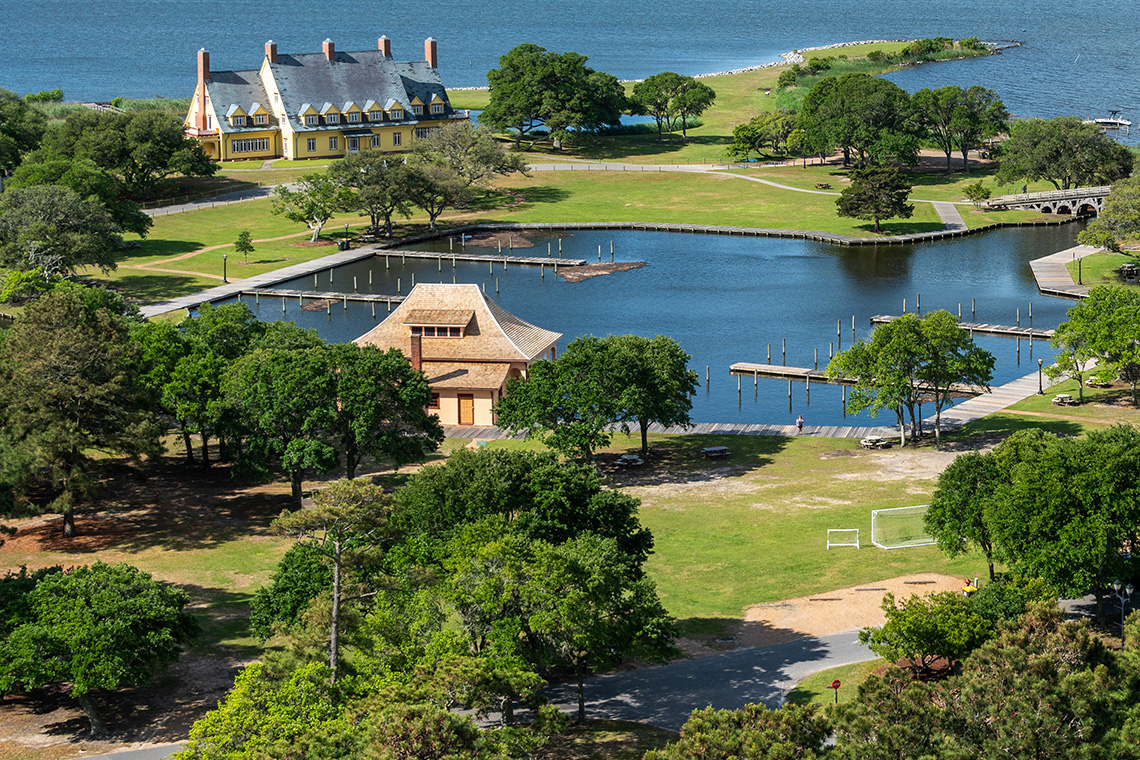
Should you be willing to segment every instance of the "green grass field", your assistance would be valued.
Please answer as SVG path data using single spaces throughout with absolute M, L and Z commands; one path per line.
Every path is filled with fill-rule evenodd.
M 1122 264 L 1128 263 L 1135 264 L 1140 263 L 1140 259 L 1134 254 L 1125 253 L 1121 254 L 1105 252 L 1089 255 L 1075 261 L 1068 262 L 1066 266 L 1075 284 L 1078 280 L 1078 275 L 1082 283 L 1087 286 L 1110 285 L 1115 286 L 1134 287 L 1138 284 L 1136 280 L 1125 281 L 1118 275 L 1117 270 Z
M 787 696 L 788 703 L 799 705 L 814 704 L 825 707 L 836 703 L 836 692 L 830 686 L 834 680 L 840 680 L 841 685 L 838 691 L 838 703 L 842 704 L 852 701 L 858 696 L 858 686 L 875 671 L 887 664 L 885 660 L 877 659 L 823 670 L 809 676 L 797 685 Z

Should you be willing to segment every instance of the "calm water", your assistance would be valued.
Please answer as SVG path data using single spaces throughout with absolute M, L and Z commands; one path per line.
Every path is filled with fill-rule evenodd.
M 1072 245 L 1078 226 L 1000 231 L 938 244 L 843 248 L 802 241 L 641 232 L 579 232 L 562 239 L 564 256 L 596 260 L 599 244 L 607 260 L 610 240 L 614 241 L 617 260 L 648 261 L 648 267 L 571 284 L 556 280 L 548 270 L 543 281 L 537 268 L 497 265 L 490 274 L 486 264 L 457 264 L 455 281 L 481 283 L 492 296 L 499 281 L 498 303 L 519 317 L 564 334 L 561 347 L 578 335 L 624 333 L 671 335 L 693 357 L 691 365 L 701 375 L 701 388 L 695 400 L 694 420 L 705 421 L 790 423 L 800 413 L 811 424 L 839 424 L 844 418 L 838 387 L 814 385 L 809 398 L 802 383 L 794 385 L 790 408 L 786 382 L 761 380 L 758 390 L 745 378 L 740 395 L 727 367 L 737 361 L 765 361 L 771 343 L 773 363 L 781 363 L 781 341 L 787 340 L 787 365 L 813 367 L 816 349 L 824 367 L 841 319 L 843 346 L 851 344 L 851 318 L 855 316 L 856 338 L 868 335 L 870 315 L 901 312 L 903 298 L 913 312 L 918 294 L 924 311 L 941 308 L 956 312 L 960 302 L 969 320 L 971 299 L 976 299 L 978 321 L 1013 324 L 1019 308 L 1025 325 L 1031 301 L 1035 327 L 1056 327 L 1071 303 L 1038 295 L 1027 262 Z M 317 289 L 351 292 L 354 275 L 359 291 L 368 292 L 369 269 L 373 277 L 372 292 L 383 293 L 408 292 L 414 274 L 417 282 L 452 282 L 451 262 L 406 260 L 391 256 L 386 270 L 383 257 L 338 269 L 318 276 Z M 283 317 L 280 301 L 263 298 L 257 312 L 264 320 L 289 319 L 316 329 L 331 342 L 355 339 L 383 319 L 387 312 L 380 304 L 374 321 L 369 304 L 332 305 L 331 311 L 301 312 L 293 300 Z M 1013 339 L 978 337 L 978 342 L 998 358 L 995 384 L 1031 373 L 1038 358 L 1051 359 L 1047 344 L 1022 342 L 1020 364 Z M 548 239 L 536 236 L 537 247 L 518 252 L 544 256 Z M 280 286 L 313 289 L 310 276 Z M 711 383 L 703 382 L 708 365 Z M 447 240 L 437 247 L 448 251 Z
M 790 49 L 863 39 L 978 35 L 983 39 L 1020 39 L 1027 45 L 1000 57 L 927 66 L 892 77 L 908 90 L 951 83 L 984 84 L 998 91 L 1012 112 L 1023 116 L 1098 115 L 1118 104 L 1134 122 L 1140 123 L 1140 19 L 1133 0 L 1104 0 L 1083 4 L 1057 0 L 1032 0 L 996 5 L 988 0 L 962 0 L 949 4 L 926 0 L 764 0 L 585 0 L 548 6 L 480 0 L 443 0 L 427 4 L 405 0 L 361 4 L 355 0 L 245 0 L 238 4 L 216 0 L 39 0 L 33 3 L 4 2 L 0 86 L 22 92 L 62 87 L 70 100 L 190 95 L 194 86 L 196 49 L 209 48 L 215 69 L 255 68 L 261 61 L 263 42 L 272 37 L 284 52 L 318 52 L 322 40 L 330 36 L 341 50 L 372 49 L 379 34 L 391 36 L 396 58 L 420 58 L 426 36 L 438 39 L 443 80 L 451 86 L 485 85 L 485 71 L 496 66 L 498 57 L 520 42 L 533 42 L 555 50 L 576 50 L 588 56 L 594 66 L 623 78 L 638 78 L 664 70 L 693 74 L 767 62 Z

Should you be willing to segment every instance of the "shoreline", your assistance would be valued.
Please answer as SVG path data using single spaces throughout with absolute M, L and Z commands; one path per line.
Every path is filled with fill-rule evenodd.
M 801 48 L 779 54 L 778 60 L 733 69 L 692 75 L 694 79 L 702 79 L 746 73 L 793 64 L 802 63 L 806 60 L 801 53 L 823 50 L 830 50 L 872 44 L 880 44 L 916 41 L 905 39 L 874 39 L 870 40 L 851 41 Z M 982 43 L 991 47 L 990 55 L 995 55 L 1004 50 L 1022 46 L 1024 42 L 1016 40 L 997 40 L 997 41 Z M 489 86 L 479 86 L 475 87 L 447 87 L 448 91 L 476 92 L 489 90 Z M 639 79 L 620 79 L 621 83 L 637 83 L 645 80 Z M 936 63 L 942 61 L 934 60 L 927 63 Z M 961 59 L 944 59 L 948 60 L 963 60 Z

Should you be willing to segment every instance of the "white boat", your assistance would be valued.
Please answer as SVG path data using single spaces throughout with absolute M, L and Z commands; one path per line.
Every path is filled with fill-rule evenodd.
M 1126 119 L 1120 117 L 1121 110 L 1110 109 L 1108 117 L 1095 118 L 1090 121 L 1099 125 L 1105 129 L 1114 129 L 1129 128 L 1132 126 L 1132 122 Z

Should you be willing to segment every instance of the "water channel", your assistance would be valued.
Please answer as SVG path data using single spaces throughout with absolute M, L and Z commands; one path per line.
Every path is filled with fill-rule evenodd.
M 810 424 L 890 424 L 891 419 L 845 416 L 839 387 L 795 384 L 789 401 L 787 382 L 744 379 L 740 393 L 727 367 L 737 361 L 765 362 L 769 344 L 773 363 L 800 367 L 825 366 L 840 323 L 842 347 L 851 345 L 853 316 L 856 339 L 869 335 L 871 315 L 892 314 L 915 310 L 920 297 L 923 312 L 943 308 L 970 320 L 971 303 L 976 304 L 976 321 L 1003 324 L 1028 324 L 1031 303 L 1034 327 L 1051 328 L 1063 321 L 1070 302 L 1037 293 L 1028 262 L 1074 245 L 1079 224 L 994 231 L 934 244 L 846 247 L 796 240 L 639 231 L 527 232 L 535 247 L 515 249 L 518 255 L 541 256 L 562 246 L 563 257 L 597 261 L 599 246 L 606 261 L 613 241 L 616 261 L 646 261 L 646 267 L 569 284 L 534 266 L 470 263 L 432 260 L 378 257 L 318 274 L 315 289 L 334 292 L 361 291 L 378 293 L 408 292 L 413 281 L 478 283 L 507 310 L 528 321 L 564 334 L 560 348 L 579 335 L 631 334 L 672 336 L 692 357 L 691 366 L 700 373 L 701 387 L 694 401 L 693 419 L 700 422 L 789 423 L 801 413 Z M 300 311 L 294 298 L 282 313 L 280 299 L 262 297 L 259 304 L 246 300 L 262 320 L 290 319 L 334 342 L 353 340 L 384 319 L 387 307 L 354 302 L 316 311 Z M 1034 372 L 1038 357 L 1048 363 L 1052 355 L 1047 343 L 1022 341 L 1019 355 L 1015 339 L 977 336 L 977 342 L 997 357 L 994 385 Z M 312 276 L 282 283 L 277 287 L 314 290 Z M 454 244 L 445 238 L 416 248 L 447 253 Z M 495 253 L 496 248 L 471 248 L 472 252 Z

